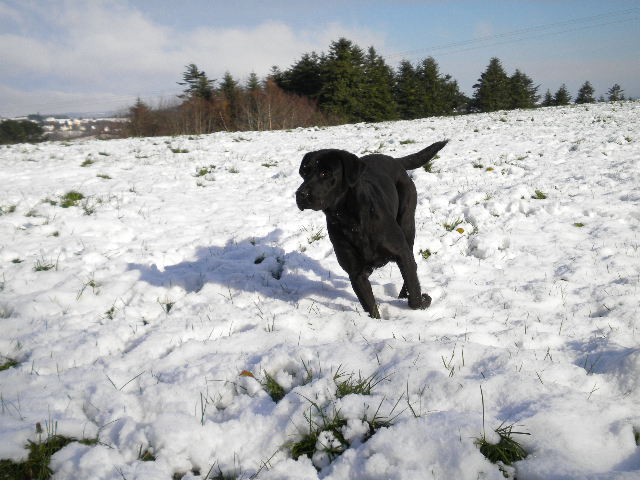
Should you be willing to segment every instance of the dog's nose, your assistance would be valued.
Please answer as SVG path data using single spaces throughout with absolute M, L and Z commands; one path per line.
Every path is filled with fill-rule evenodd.
M 308 189 L 300 187 L 296 192 L 296 203 L 300 210 L 304 210 L 305 207 L 309 204 L 310 198 L 310 193 Z

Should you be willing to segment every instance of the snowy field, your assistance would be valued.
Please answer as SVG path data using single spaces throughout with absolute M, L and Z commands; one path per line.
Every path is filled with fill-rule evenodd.
M 501 479 L 504 474 L 480 453 L 476 439 L 498 440 L 494 428 L 511 425 L 528 456 L 504 471 L 521 479 L 640 479 L 640 135 L 640 102 L 628 102 L 288 131 L 225 133 L 194 137 L 150 138 L 0 147 L 0 363 L 13 358 L 18 365 L 0 372 L 0 459 L 24 460 L 27 440 L 38 441 L 36 427 L 78 438 L 99 438 L 95 446 L 73 442 L 51 457 L 54 479 L 151 480 L 210 477 L 276 479 Z M 299 162 L 306 151 L 341 147 L 360 155 L 376 151 L 402 157 L 449 137 L 430 174 L 422 169 L 412 172 L 418 191 L 416 255 L 422 288 L 434 298 L 429 310 L 413 311 L 396 298 L 403 281 L 395 264 L 378 270 L 370 277 L 383 319 L 366 317 L 333 253 L 321 212 L 299 211 L 295 204 Z M 294 459 L 294 445 L 337 418 L 341 435 L 320 432 L 311 455 Z M 371 393 L 341 395 L 336 384 L 373 376 Z M 74 205 L 62 208 L 63 196 L 73 190 L 85 196 Z M 269 396 L 275 386 L 281 387 L 279 402 Z

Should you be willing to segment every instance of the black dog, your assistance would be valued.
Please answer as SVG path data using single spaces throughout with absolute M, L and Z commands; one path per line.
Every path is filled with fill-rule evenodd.
M 397 159 L 381 154 L 368 155 L 360 158 L 344 150 L 328 149 L 308 153 L 304 156 L 299 171 L 304 181 L 296 193 L 296 202 L 300 209 L 322 210 L 326 216 L 328 233 L 340 265 L 348 274 L 354 290 L 363 308 L 371 317 L 380 318 L 379 313 L 368 278 L 375 269 L 393 261 L 399 266 L 404 282 L 399 298 L 407 298 L 411 309 L 424 309 L 429 307 L 432 298 L 421 292 L 413 250 L 415 231 L 415 212 L 417 197 L 415 186 L 406 171 L 417 168 L 427 163 L 448 141 L 440 141 L 417 153 Z

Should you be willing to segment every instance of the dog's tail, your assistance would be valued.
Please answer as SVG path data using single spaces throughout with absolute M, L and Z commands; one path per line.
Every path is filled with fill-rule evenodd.
M 429 162 L 436 154 L 440 150 L 448 143 L 448 140 L 438 142 L 434 143 L 426 148 L 416 153 L 403 157 L 397 159 L 406 170 L 410 170 L 418 168 Z

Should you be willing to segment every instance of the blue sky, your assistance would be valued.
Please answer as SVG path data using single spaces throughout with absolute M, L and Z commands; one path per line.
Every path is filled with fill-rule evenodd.
M 252 71 L 264 76 L 272 65 L 288 68 L 303 52 L 326 51 L 330 42 L 344 35 L 364 48 L 373 45 L 394 68 L 403 57 L 415 62 L 432 54 L 443 72 L 453 76 L 467 95 L 493 55 L 501 59 L 508 74 L 519 68 L 540 85 L 540 92 L 557 90 L 563 82 L 574 95 L 585 80 L 590 80 L 599 96 L 615 83 L 622 85 L 627 96 L 640 97 L 640 4 L 635 0 L 521 0 L 341 1 L 243 0 L 236 2 L 212 0 L 176 1 L 157 0 L 0 0 L 0 117 L 31 113 L 94 112 L 124 109 L 140 96 L 153 103 L 169 101 L 181 88 L 177 85 L 186 64 L 194 62 L 212 78 L 220 78 L 227 70 L 242 81 Z

